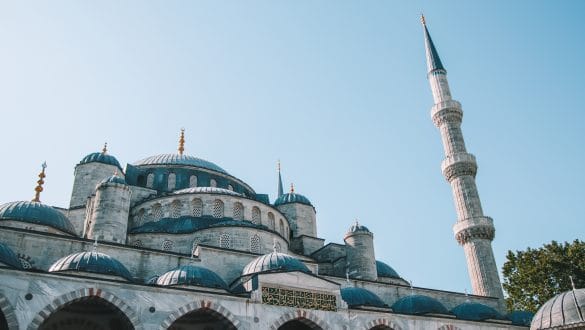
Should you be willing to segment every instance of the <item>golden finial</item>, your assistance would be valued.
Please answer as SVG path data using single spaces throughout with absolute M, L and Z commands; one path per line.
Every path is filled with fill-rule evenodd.
M 294 185 L 292 182 L 290 188 L 290 193 L 294 193 Z
M 107 153 L 107 145 L 108 145 L 106 141 L 104 144 L 103 150 L 102 148 L 102 152 L 103 154 Z
M 185 141 L 184 134 L 185 129 L 183 128 L 181 128 L 181 130 L 179 142 L 179 146 L 178 151 L 180 156 L 181 155 L 182 157 L 184 150 L 184 145 Z
M 39 179 L 37 182 L 38 185 L 35 188 L 35 196 L 33 200 L 31 201 L 36 202 L 40 202 L 40 194 L 43 190 L 42 184 L 43 185 L 44 184 L 44 180 L 42 180 L 46 177 L 45 172 L 45 170 L 47 166 L 46 162 L 43 162 L 42 167 L 42 171 L 38 174 Z
M 424 14 L 421 13 L 421 22 L 423 26 L 426 26 L 426 22 Z

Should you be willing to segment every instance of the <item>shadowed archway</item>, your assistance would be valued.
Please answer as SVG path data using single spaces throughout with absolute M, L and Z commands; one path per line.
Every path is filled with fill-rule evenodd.
M 236 328 L 232 322 L 221 314 L 209 308 L 202 308 L 188 312 L 177 319 L 167 328 L 170 330 L 225 330 L 223 329 L 231 330 L 235 330 Z
M 301 319 L 297 319 L 289 321 L 285 323 L 278 328 L 280 330 L 322 330 L 322 328 L 308 319 L 300 318 Z

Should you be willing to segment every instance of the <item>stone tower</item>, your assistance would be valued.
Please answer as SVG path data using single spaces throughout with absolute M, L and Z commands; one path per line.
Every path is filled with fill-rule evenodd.
M 103 181 L 96 187 L 96 189 L 87 235 L 88 239 L 96 239 L 103 241 L 125 244 L 127 232 L 131 194 L 130 188 L 122 177 L 115 175 Z
M 441 165 L 442 173 L 450 184 L 452 189 L 457 215 L 457 221 L 453 228 L 456 240 L 464 249 L 474 294 L 479 295 L 503 298 L 503 293 L 491 244 L 495 234 L 495 228 L 490 217 L 484 216 L 475 180 L 477 169 L 477 164 L 474 156 L 467 152 L 460 126 L 462 121 L 463 112 L 460 103 L 452 99 L 445 69 L 442 64 L 429 33 L 423 15 L 422 20 L 424 33 L 428 73 L 428 77 L 433 95 L 434 103 L 431 112 L 433 122 L 439 128 L 444 148 L 445 158 Z
M 373 233 L 368 230 L 365 226 L 361 225 L 356 220 L 356 223 L 350 227 L 344 238 L 347 254 L 347 272 L 349 277 L 359 279 L 369 280 L 373 281 L 377 280 L 377 272 L 373 241 Z

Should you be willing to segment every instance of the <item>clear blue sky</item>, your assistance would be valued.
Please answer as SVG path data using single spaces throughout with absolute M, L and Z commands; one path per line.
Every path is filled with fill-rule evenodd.
M 584 239 L 585 170 L 584 51 L 584 1 L 416 1 L 78 1 L 0 2 L 0 107 L 2 115 L 1 144 L 2 153 L 0 202 L 32 199 L 37 174 L 44 159 L 48 164 L 43 202 L 66 208 L 71 193 L 74 165 L 86 154 L 100 150 L 104 141 L 109 141 L 111 153 L 124 165 L 154 154 L 175 152 L 179 128 L 186 127 L 187 153 L 215 162 L 259 191 L 276 195 L 276 159 L 282 159 L 284 184 L 294 182 L 298 192 L 309 197 L 317 208 L 319 234 L 329 242 L 342 242 L 344 232 L 357 217 L 375 233 L 376 257 L 392 265 L 402 276 L 419 286 L 458 291 L 471 290 L 463 252 L 454 239 L 451 229 L 456 217 L 450 188 L 439 171 L 443 154 L 440 137 L 429 116 L 432 99 L 426 76 L 423 37 L 418 15 L 424 10 L 431 33 L 448 72 L 454 98 L 462 102 L 464 113 L 463 130 L 469 151 L 477 156 L 479 167 L 477 181 L 485 213 L 494 218 L 497 231 L 494 249 L 499 268 L 504 263 L 506 251 L 539 246 L 552 240 Z

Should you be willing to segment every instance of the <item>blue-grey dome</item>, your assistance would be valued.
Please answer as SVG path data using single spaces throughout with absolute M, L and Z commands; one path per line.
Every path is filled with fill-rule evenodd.
M 505 317 L 511 321 L 513 325 L 526 326 L 526 327 L 530 326 L 532 320 L 534 316 L 534 313 L 528 311 L 524 311 L 518 310 L 517 311 L 513 311 Z
M 357 221 L 348 229 L 348 233 L 359 232 L 366 232 L 370 233 L 370 231 L 366 226 L 360 225 Z
M 340 290 L 342 299 L 347 303 L 349 307 L 358 306 L 368 306 L 384 308 L 388 308 L 388 306 L 374 293 L 366 289 L 357 287 L 347 287 Z
M 275 200 L 274 205 L 277 206 L 284 204 L 293 203 L 297 203 L 304 204 L 312 206 L 312 205 L 308 198 L 300 194 L 299 194 L 292 192 L 290 193 L 284 194 L 279 197 Z
M 564 329 L 583 329 L 585 326 L 585 289 L 576 289 L 567 291 L 557 295 L 546 302 L 539 308 L 532 321 L 530 329 L 535 330 L 561 327 Z
M 399 313 L 415 315 L 432 314 L 449 314 L 448 310 L 440 302 L 433 298 L 427 296 L 419 295 L 410 295 L 404 297 L 400 299 L 392 305 L 393 311 Z
M 381 261 L 376 260 L 376 265 L 377 273 L 378 277 L 382 277 L 395 278 L 399 279 L 401 278 L 399 275 L 392 267 L 385 263 Z
M 171 154 L 161 154 L 159 155 L 151 156 L 144 159 L 138 161 L 133 164 L 136 166 L 161 165 L 183 165 L 192 166 L 196 167 L 203 168 L 227 174 L 225 170 L 213 163 L 199 158 L 187 155 Z
M 90 163 L 95 162 L 116 166 L 121 169 L 120 163 L 118 161 L 115 157 L 107 153 L 101 152 L 95 152 L 86 156 L 80 161 L 78 165 Z
M 214 272 L 204 267 L 191 265 L 185 265 L 167 272 L 162 275 L 156 280 L 156 284 L 161 286 L 182 285 L 191 285 L 214 288 L 218 288 L 228 290 L 227 285 L 221 277 Z
M 9 247 L 2 243 L 0 243 L 0 263 L 2 263 L 9 266 L 14 268 L 21 269 L 22 267 L 19 259 L 17 255 Z
M 112 176 L 101 181 L 101 183 L 114 183 L 127 185 L 125 179 L 117 175 L 112 175 Z
M 86 272 L 121 277 L 129 281 L 132 281 L 132 277 L 130 273 L 123 264 L 114 258 L 106 254 L 98 252 L 81 252 L 79 253 L 72 254 L 58 260 L 49 268 L 48 272 L 58 272 L 73 271 Z
M 455 307 L 450 311 L 459 319 L 477 321 L 482 321 L 488 319 L 502 319 L 502 317 L 494 308 L 487 306 L 483 304 L 477 303 L 466 302 Z
M 216 227 L 225 227 L 229 226 L 238 227 L 246 227 L 262 229 L 267 229 L 267 227 L 263 225 L 253 223 L 249 221 L 234 220 L 231 218 L 215 218 L 211 216 L 194 217 L 190 216 L 184 216 L 177 218 L 163 218 L 157 221 L 147 222 L 141 226 L 130 229 L 129 233 L 135 234 L 144 233 L 169 233 L 173 234 L 190 233 L 205 229 Z
M 280 271 L 298 271 L 308 273 L 312 273 L 303 262 L 287 254 L 277 252 L 273 252 L 258 257 L 247 264 L 242 273 L 244 275 L 273 271 L 273 272 Z
M 173 194 L 181 194 L 200 193 L 221 194 L 236 196 L 242 196 L 242 194 L 236 192 L 228 189 L 219 188 L 215 187 L 190 187 L 192 188 L 187 188 L 175 191 Z
M 18 201 L 4 204 L 0 206 L 0 222 L 3 220 L 12 220 L 48 226 L 69 234 L 76 235 L 74 227 L 65 215 L 52 207 L 38 202 Z

